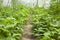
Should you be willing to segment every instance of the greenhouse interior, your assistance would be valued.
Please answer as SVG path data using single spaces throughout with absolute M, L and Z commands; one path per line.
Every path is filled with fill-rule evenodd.
M 60 40 L 60 0 L 0 0 L 0 40 Z

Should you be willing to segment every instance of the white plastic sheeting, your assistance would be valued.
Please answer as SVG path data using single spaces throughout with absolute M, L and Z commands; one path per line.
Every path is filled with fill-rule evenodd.
M 26 5 L 27 6 L 31 6 L 32 7 L 36 5 L 37 0 L 20 0 L 19 3 L 22 4 Z
M 11 0 L 3 0 L 3 5 L 6 6 L 11 6 Z
M 44 6 L 45 7 L 49 7 L 50 0 L 38 0 L 38 6 L 40 7 Z
M 50 0 L 38 0 L 38 4 L 37 4 L 37 0 L 20 0 L 19 2 L 22 4 L 33 7 L 37 5 L 40 6 L 38 7 L 43 7 L 44 5 L 45 8 L 49 7 Z
M 24 5 L 33 7 L 37 5 L 38 5 L 40 7 L 44 6 L 45 7 L 49 7 L 50 0 L 38 0 L 38 4 L 37 4 L 37 0 L 17 0 L 19 4 L 24 4 Z M 11 0 L 3 0 L 3 5 L 6 6 L 6 5 L 11 6 Z

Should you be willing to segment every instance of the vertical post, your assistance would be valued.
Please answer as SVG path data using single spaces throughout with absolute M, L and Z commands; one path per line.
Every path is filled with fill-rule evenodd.
M 38 6 L 38 0 L 35 1 L 37 1 L 36 6 Z

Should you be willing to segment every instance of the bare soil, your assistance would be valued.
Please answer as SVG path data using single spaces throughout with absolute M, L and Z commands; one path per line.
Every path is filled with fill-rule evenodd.
M 30 24 L 31 22 L 32 15 L 32 11 L 30 11 L 30 16 L 29 14 L 28 19 L 25 26 L 22 38 L 22 40 L 36 40 L 31 34 L 31 29 L 32 25 Z

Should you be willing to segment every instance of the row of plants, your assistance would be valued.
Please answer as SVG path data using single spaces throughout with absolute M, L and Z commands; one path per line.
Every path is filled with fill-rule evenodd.
M 36 37 L 37 39 L 38 40 L 60 40 L 60 2 L 59 2 L 56 0 L 52 0 L 49 8 L 48 9 L 37 7 L 34 8 L 32 12 L 33 12 L 32 23 L 33 27 L 32 28 L 32 35 Z
M 7 6 L 3 7 L 5 6 L 0 6 L 0 40 L 21 40 L 23 29 L 25 24 L 27 20 L 28 15 L 29 17 L 29 10 L 31 9 L 23 5 L 19 5 L 15 7 L 5 7 Z
M 30 9 L 30 8 L 23 5 L 21 5 L 10 7 L 6 7 L 0 6 L 0 40 L 21 40 L 22 34 L 24 28 L 24 24 L 25 26 L 27 19 L 28 21 L 28 17 L 31 10 L 32 12 L 32 20 L 31 18 L 32 22 L 32 26 L 33 24 L 32 31 L 32 35 L 36 37 L 37 39 L 38 40 L 60 40 L 60 2 L 56 1 L 57 0 L 52 0 L 49 8 L 48 9 L 42 8 L 37 6 L 32 9 Z

